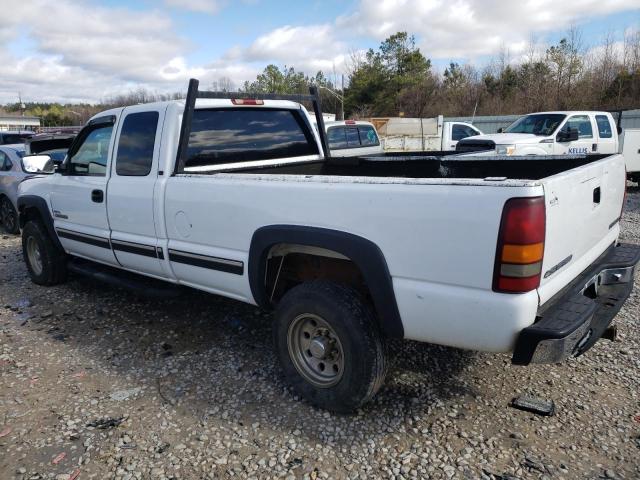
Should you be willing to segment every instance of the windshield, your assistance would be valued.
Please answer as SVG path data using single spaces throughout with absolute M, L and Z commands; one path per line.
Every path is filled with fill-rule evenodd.
M 551 135 L 557 128 L 567 115 L 561 114 L 533 114 L 522 117 L 511 125 L 504 131 L 507 133 L 521 133 L 538 135 L 543 136 Z

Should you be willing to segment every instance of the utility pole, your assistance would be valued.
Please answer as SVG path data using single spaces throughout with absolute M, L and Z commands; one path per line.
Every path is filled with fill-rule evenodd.
M 344 120 L 344 74 L 341 74 L 341 105 L 340 116 L 339 120 Z

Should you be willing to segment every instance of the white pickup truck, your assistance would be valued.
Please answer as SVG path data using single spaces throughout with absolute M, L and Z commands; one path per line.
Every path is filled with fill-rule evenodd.
M 387 363 L 385 346 L 388 339 L 408 339 L 488 352 L 512 352 L 512 363 L 555 362 L 583 353 L 611 329 L 610 323 L 631 292 L 635 265 L 640 258 L 640 246 L 618 244 L 625 185 L 623 158 L 616 154 L 574 158 L 558 163 L 553 156 L 506 160 L 493 157 L 468 159 L 434 155 L 365 158 L 332 158 L 329 153 L 317 93 L 307 96 L 242 98 L 237 94 L 198 91 L 198 80 L 191 80 L 186 100 L 116 108 L 94 116 L 79 134 L 64 162 L 53 175 L 41 175 L 22 182 L 18 201 L 24 258 L 32 281 L 43 286 L 63 282 L 68 270 L 88 273 L 98 264 L 196 288 L 276 311 L 273 320 L 275 347 L 287 379 L 297 392 L 321 408 L 350 412 L 371 398 L 383 383 Z M 311 101 L 319 127 L 315 132 L 302 101 Z
M 505 129 L 495 134 L 487 134 L 461 140 L 455 148 L 459 152 L 494 150 L 497 155 L 515 156 L 519 155 L 610 154 L 619 152 L 618 134 L 615 121 L 609 112 L 580 111 L 558 111 L 534 113 L 523 116 Z
M 570 155 L 622 153 L 625 160 L 627 176 L 630 180 L 640 183 L 640 129 L 622 129 L 617 125 L 611 113 L 595 111 L 559 111 L 555 112 L 543 112 L 525 115 L 504 130 L 500 129 L 497 134 L 482 135 L 460 141 L 455 148 L 459 152 L 484 152 L 493 151 L 498 155 L 516 156 L 521 155 Z
M 482 135 L 482 132 L 470 123 L 444 121 L 443 115 L 430 118 L 407 118 L 403 117 L 387 118 L 375 118 L 371 119 L 376 128 L 381 139 L 384 151 L 389 152 L 454 151 L 458 142 L 465 138 Z

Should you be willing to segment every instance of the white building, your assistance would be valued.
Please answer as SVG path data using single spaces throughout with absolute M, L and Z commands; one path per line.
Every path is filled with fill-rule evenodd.
M 37 130 L 40 126 L 40 117 L 26 116 L 12 115 L 6 114 L 0 114 L 0 130 Z

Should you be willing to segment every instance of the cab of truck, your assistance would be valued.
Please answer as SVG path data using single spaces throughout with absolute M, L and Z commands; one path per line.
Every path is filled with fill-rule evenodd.
M 619 151 L 618 133 L 615 121 L 609 112 L 587 111 L 555 111 L 529 114 L 520 118 L 504 130 L 500 129 L 498 133 L 478 136 L 461 140 L 455 149 L 460 152 L 483 151 L 493 151 L 498 155 L 514 156 L 527 155 L 556 155 L 613 154 Z
M 384 152 L 377 132 L 373 124 L 365 121 L 347 120 L 343 121 L 333 121 L 324 123 L 330 149 L 332 157 L 348 157 L 380 154 Z

